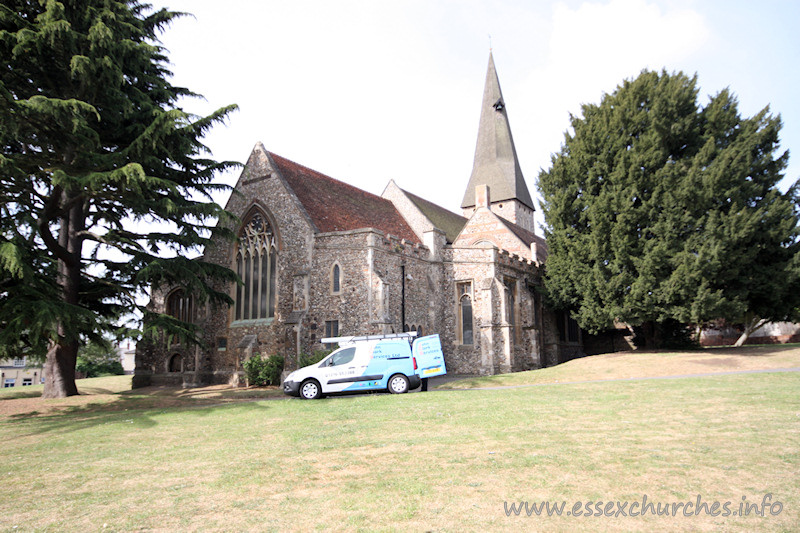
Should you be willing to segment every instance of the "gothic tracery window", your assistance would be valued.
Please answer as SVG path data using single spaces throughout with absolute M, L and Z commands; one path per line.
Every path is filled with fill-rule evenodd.
M 194 318 L 193 300 L 191 296 L 185 293 L 185 291 L 181 289 L 174 290 L 176 291 L 171 292 L 167 299 L 166 309 L 168 314 L 184 322 L 193 322 Z
M 270 318 L 275 317 L 277 264 L 277 244 L 273 230 L 266 218 L 259 213 L 255 213 L 247 221 L 243 227 L 235 261 L 237 273 L 244 282 L 243 286 L 236 285 L 235 320 L 249 320 Z

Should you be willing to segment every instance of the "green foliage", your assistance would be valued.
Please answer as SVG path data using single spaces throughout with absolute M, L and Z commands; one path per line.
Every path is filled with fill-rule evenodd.
M 124 375 L 124 369 L 119 361 L 111 361 L 98 363 L 79 355 L 77 358 L 76 371 L 82 374 L 87 378 L 102 377 L 114 375 Z
M 119 356 L 112 344 L 105 340 L 90 342 L 79 350 L 76 365 L 76 370 L 81 373 L 87 378 L 99 377 L 111 375 L 124 375 L 124 370 L 119 359 Z
M 331 350 L 316 350 L 311 354 L 301 354 L 299 358 L 299 368 L 301 368 L 315 364 L 319 362 L 333 351 Z
M 272 355 L 268 357 L 264 357 L 261 355 L 255 355 L 245 361 L 243 365 L 248 383 L 255 386 L 279 385 L 281 381 L 281 376 L 284 366 L 284 357 L 279 355 Z
M 210 196 L 228 187 L 212 182 L 215 175 L 236 163 L 214 161 L 201 141 L 206 132 L 236 108 L 230 105 L 202 118 L 181 109 L 183 98 L 196 96 L 188 89 L 171 85 L 166 52 L 157 40 L 160 32 L 180 15 L 133 0 L 95 0 L 73 1 L 7 0 L 0 7 L 0 345 L 5 350 L 23 350 L 32 356 L 47 353 L 52 373 L 73 366 L 81 338 L 99 338 L 104 332 L 117 329 L 132 309 L 144 315 L 147 335 L 165 330 L 186 343 L 199 342 L 197 328 L 153 313 L 137 302 L 137 296 L 156 285 L 180 286 L 193 295 L 197 303 L 231 303 L 226 290 L 217 290 L 238 279 L 230 269 L 187 258 L 210 242 L 210 228 L 221 218 L 218 235 L 233 238 L 226 222 L 231 218 Z M 71 381 L 66 374 L 58 383 Z M 70 394 L 77 393 L 73 381 Z
M 727 89 L 714 96 L 704 108 L 697 104 L 697 77 L 644 71 L 636 80 L 626 80 L 614 93 L 604 96 L 600 104 L 583 104 L 581 117 L 571 117 L 573 132 L 567 134 L 560 152 L 552 157 L 552 168 L 539 174 L 549 251 L 545 283 L 551 305 L 570 310 L 582 328 L 594 334 L 611 326 L 616 319 L 656 332 L 654 324 L 702 322 L 722 317 L 735 320 L 749 312 L 775 320 L 789 319 L 797 308 L 800 283 L 798 272 L 797 184 L 784 194 L 776 188 L 788 161 L 788 153 L 778 154 L 780 118 L 770 115 L 767 107 L 750 119 L 739 116 L 737 101 Z

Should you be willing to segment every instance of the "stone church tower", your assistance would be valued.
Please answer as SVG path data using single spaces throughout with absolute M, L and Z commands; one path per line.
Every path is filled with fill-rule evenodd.
M 532 199 L 520 169 L 494 61 L 490 53 L 483 98 L 473 168 L 462 202 L 462 216 L 403 189 L 392 180 L 379 197 L 274 154 L 256 144 L 225 208 L 240 219 L 240 226 L 230 228 L 240 236 L 236 245 L 217 239 L 205 250 L 204 259 L 235 270 L 245 284 L 218 288 L 229 292 L 235 305 L 227 307 L 196 306 L 192 296 L 170 287 L 153 288 L 150 309 L 196 323 L 203 333 L 206 348 L 144 341 L 137 346 L 134 385 L 171 384 L 237 383 L 242 375 L 242 362 L 255 353 L 284 355 L 286 372 L 296 368 L 302 354 L 325 348 L 319 339 L 336 335 L 389 333 L 412 330 L 440 335 L 449 373 L 493 374 L 548 366 L 582 355 L 582 336 L 573 319 L 542 306 L 540 273 L 547 254 L 545 241 L 535 234 Z

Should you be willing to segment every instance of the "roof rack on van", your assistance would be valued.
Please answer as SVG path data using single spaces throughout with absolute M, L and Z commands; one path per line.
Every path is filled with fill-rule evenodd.
M 324 338 L 319 341 L 323 344 L 331 344 L 335 343 L 342 344 L 349 344 L 357 342 L 388 339 L 411 338 L 418 336 L 418 331 L 409 331 L 411 332 L 388 334 L 355 336 L 349 336 Z

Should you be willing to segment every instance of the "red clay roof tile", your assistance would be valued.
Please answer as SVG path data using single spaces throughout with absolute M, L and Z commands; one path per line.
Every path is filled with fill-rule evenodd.
M 420 243 L 419 239 L 390 201 L 303 166 L 270 152 L 271 156 L 279 171 L 291 188 L 320 232 L 348 231 L 370 227 L 414 243 Z

